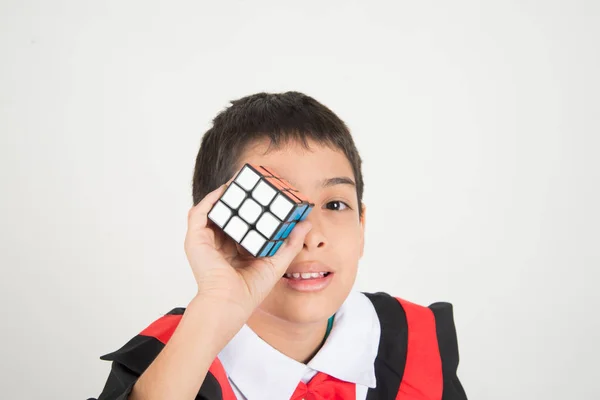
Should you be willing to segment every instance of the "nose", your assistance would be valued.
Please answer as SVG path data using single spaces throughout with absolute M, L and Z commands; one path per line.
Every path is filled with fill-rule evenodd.
M 318 211 L 314 210 L 308 215 L 307 220 L 312 224 L 312 228 L 305 237 L 304 242 L 304 248 L 310 251 L 313 251 L 325 247 L 326 243 L 326 238 L 319 220 Z

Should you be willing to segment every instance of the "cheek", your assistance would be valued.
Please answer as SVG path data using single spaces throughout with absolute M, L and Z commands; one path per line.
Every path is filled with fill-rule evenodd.
M 357 218 L 338 218 L 331 221 L 328 237 L 329 241 L 337 248 L 341 250 L 340 255 L 345 259 L 357 257 L 360 253 L 361 228 Z
M 360 221 L 358 215 L 348 212 L 349 213 L 340 212 L 339 214 L 335 214 L 327 218 L 328 221 L 335 230 L 346 232 L 347 236 L 351 236 L 360 231 Z

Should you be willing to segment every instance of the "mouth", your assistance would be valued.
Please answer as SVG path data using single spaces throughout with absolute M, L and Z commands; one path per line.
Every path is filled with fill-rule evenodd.
M 322 272 L 302 272 L 288 273 L 284 274 L 283 278 L 297 280 L 303 280 L 318 279 L 323 278 L 328 276 L 332 273 L 330 272 L 326 272 L 320 271 Z
M 314 261 L 309 261 L 291 265 L 281 279 L 287 288 L 295 291 L 304 292 L 315 292 L 323 290 L 330 284 L 335 274 L 324 264 Z

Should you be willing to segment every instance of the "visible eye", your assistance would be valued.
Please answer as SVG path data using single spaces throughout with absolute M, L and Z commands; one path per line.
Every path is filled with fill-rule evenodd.
M 350 208 L 345 202 L 341 201 L 331 201 L 326 204 L 326 208 L 329 210 L 336 211 L 342 211 L 346 209 L 350 209 Z

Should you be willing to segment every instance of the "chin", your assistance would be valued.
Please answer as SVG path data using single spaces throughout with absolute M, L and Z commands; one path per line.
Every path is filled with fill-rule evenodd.
M 287 321 L 300 324 L 318 323 L 328 319 L 332 315 L 334 314 L 336 310 L 329 307 L 327 308 L 317 308 L 299 305 L 293 309 L 278 310 L 279 317 Z
M 314 323 L 326 320 L 334 314 L 340 307 L 352 288 L 338 288 L 331 286 L 324 290 L 319 292 L 303 293 L 297 292 L 284 288 L 276 288 L 261 306 L 262 310 L 277 317 L 293 323 Z

